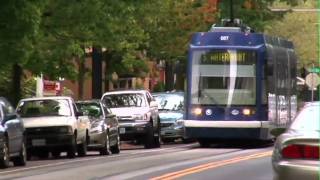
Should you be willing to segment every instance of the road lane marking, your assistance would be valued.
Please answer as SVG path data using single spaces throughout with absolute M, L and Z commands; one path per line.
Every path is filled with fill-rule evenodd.
M 152 178 L 150 179 L 153 180 L 171 180 L 179 178 L 190 174 L 199 173 L 199 172 L 223 166 L 236 163 L 247 160 L 255 159 L 264 157 L 271 156 L 272 152 L 273 151 L 267 151 L 267 152 L 252 154 L 254 155 L 250 155 L 239 157 L 234 158 L 220 161 L 208 163 L 197 166 L 174 172 L 165 174 L 164 175 Z
M 0 174 L 10 173 L 22 171 L 26 171 L 40 168 L 57 166 L 62 165 L 71 164 L 77 162 L 84 162 L 94 160 L 110 158 L 128 156 L 132 155 L 136 155 L 148 153 L 155 152 L 177 149 L 182 148 L 191 147 L 195 145 L 195 143 L 193 144 L 191 144 L 179 146 L 165 148 L 159 149 L 148 150 L 137 152 L 130 153 L 126 154 L 113 155 L 109 156 L 90 158 L 86 158 L 71 160 L 69 159 L 66 161 L 54 163 L 45 164 L 36 166 L 20 168 L 12 170 L 2 171 L 0 171 Z

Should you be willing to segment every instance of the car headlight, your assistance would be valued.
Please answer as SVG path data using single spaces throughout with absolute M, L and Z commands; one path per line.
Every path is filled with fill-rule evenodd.
M 148 120 L 147 119 L 147 115 L 146 114 L 144 115 L 138 114 L 134 114 L 133 117 L 133 119 L 139 121 L 139 120 L 144 121 Z
M 91 125 L 91 129 L 95 129 L 100 128 L 100 130 L 103 130 L 104 128 L 103 124 L 104 126 L 104 122 L 102 121 L 95 121 L 97 122 L 92 122 Z
M 61 127 L 59 128 L 59 132 L 64 133 L 72 133 L 72 127 L 68 126 L 64 126 L 66 127 Z

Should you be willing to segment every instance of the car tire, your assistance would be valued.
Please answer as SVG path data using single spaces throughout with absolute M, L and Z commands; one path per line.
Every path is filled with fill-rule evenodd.
M 101 150 L 100 148 L 100 155 L 110 155 L 111 154 L 110 150 L 110 146 L 109 135 L 106 131 L 105 135 L 106 133 L 104 142 L 104 146 Z
M 0 159 L 0 168 L 8 168 L 9 166 L 10 159 L 9 152 L 8 140 L 9 139 L 5 138 L 3 144 L 3 148 L 0 150 L 2 151 Z
M 27 153 L 25 143 L 23 142 L 21 146 L 21 149 L 18 157 L 13 158 L 13 162 L 14 166 L 24 166 L 26 165 L 27 157 Z
M 160 125 L 160 120 L 158 117 L 157 135 L 156 136 L 154 135 L 155 146 L 153 147 L 158 148 L 160 148 L 161 144 L 162 139 L 161 141 L 161 134 L 160 136 L 161 132 Z
M 115 145 L 110 148 L 112 149 L 110 149 L 113 155 L 114 154 L 119 154 L 120 152 L 120 136 L 121 135 L 117 134 L 117 141 Z
M 78 150 L 77 148 L 78 152 L 78 156 L 82 157 L 86 156 L 87 152 L 87 138 L 88 140 L 87 136 L 86 136 L 83 141 L 79 146 L 78 144 Z
M 145 142 L 144 147 L 147 149 L 155 148 L 156 146 L 156 142 L 155 138 L 154 131 L 152 124 L 148 126 L 147 125 L 146 131 L 147 131 L 145 135 Z
M 72 143 L 69 148 L 67 152 L 67 157 L 72 159 L 76 157 L 76 151 L 77 147 L 76 140 L 76 136 L 74 136 L 76 135 L 72 136 Z

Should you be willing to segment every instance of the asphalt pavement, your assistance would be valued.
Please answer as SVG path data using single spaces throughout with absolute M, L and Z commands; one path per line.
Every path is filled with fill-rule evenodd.
M 122 150 L 119 155 L 100 156 L 97 152 L 90 152 L 88 156 L 74 159 L 69 159 L 63 156 L 59 159 L 34 159 L 28 162 L 27 166 L 23 167 L 11 167 L 7 169 L 0 170 L 0 179 L 28 179 L 32 180 L 57 179 L 79 180 L 112 179 L 116 180 L 129 179 L 151 179 L 155 180 L 162 179 L 208 179 L 227 180 L 231 179 L 244 180 L 263 180 L 272 179 L 272 172 L 270 158 L 272 145 L 243 145 L 239 144 L 235 145 L 214 145 L 209 148 L 200 148 L 197 143 L 183 144 L 180 143 L 163 145 L 157 149 L 143 149 L 143 146 L 128 144 L 122 144 Z

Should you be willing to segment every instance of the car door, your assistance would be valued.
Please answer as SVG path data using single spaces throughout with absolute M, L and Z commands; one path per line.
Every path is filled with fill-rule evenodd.
M 8 135 L 9 147 L 10 153 L 18 152 L 20 149 L 22 143 L 23 137 L 23 135 L 18 128 L 19 120 L 18 120 L 16 115 L 12 106 L 8 107 L 8 104 L 2 101 L 1 106 L 0 104 L 3 117 L 2 124 L 3 122 L 3 127 L 5 128 Z
M 88 122 L 89 120 L 83 116 L 82 117 L 82 113 L 78 113 L 80 112 L 77 108 L 74 102 L 72 102 L 72 106 L 74 113 L 77 129 L 77 140 L 79 141 L 83 141 L 85 137 L 86 131 L 87 125 L 88 127 Z
M 109 133 L 110 133 L 109 135 L 110 139 L 112 142 L 116 142 L 117 141 L 118 131 L 118 122 L 116 118 L 116 115 L 111 113 L 111 110 L 106 107 L 105 105 L 101 104 L 103 111 L 105 119 L 107 123 L 107 125 L 109 128 Z
M 148 92 L 146 93 L 148 104 L 149 104 L 149 108 L 151 113 L 151 116 L 153 120 L 154 127 L 157 128 L 159 126 L 158 121 L 158 109 L 156 105 L 155 107 L 155 101 L 151 94 Z

